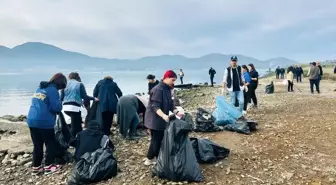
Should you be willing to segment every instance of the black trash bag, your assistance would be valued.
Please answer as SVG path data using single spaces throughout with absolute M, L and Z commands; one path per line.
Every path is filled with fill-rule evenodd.
M 94 101 L 90 109 L 89 110 L 87 115 L 85 119 L 85 125 L 86 125 L 92 120 L 96 120 L 99 124 L 100 128 L 104 128 L 103 126 L 102 113 L 100 109 L 99 102 Z
M 117 161 L 114 157 L 112 153 L 113 151 L 109 148 L 101 148 L 91 153 L 85 153 L 77 163 L 74 168 L 68 180 L 68 185 L 78 185 L 94 183 L 109 179 L 117 175 L 118 171 L 117 165 Z
M 230 153 L 230 150 L 215 143 L 210 140 L 206 139 L 192 138 L 190 138 L 196 157 L 199 163 L 214 163 L 219 160 L 226 158 Z
M 170 181 L 179 181 L 200 182 L 205 180 L 202 174 L 198 163 L 190 140 L 187 134 L 191 131 L 193 126 L 182 120 L 176 119 L 169 122 L 168 128 L 164 131 L 164 137 L 161 146 L 160 151 L 156 165 L 153 170 L 153 174 L 158 177 L 166 179 Z
M 192 115 L 190 113 L 186 113 L 182 116 L 181 120 L 182 120 L 193 126 L 194 126 L 194 123 Z
M 246 121 L 240 120 L 233 124 L 229 124 L 224 126 L 224 130 L 231 131 L 235 132 L 249 135 L 252 132 L 257 130 L 256 125 L 257 127 L 257 123 L 253 121 Z
M 57 117 L 57 119 L 56 124 L 54 128 L 56 141 L 57 145 L 59 145 L 60 149 L 63 150 L 67 150 L 69 147 L 69 143 L 72 138 L 72 135 L 70 131 L 69 130 L 64 117 L 63 113 L 59 113 Z
M 265 89 L 265 93 L 268 94 L 273 94 L 274 92 L 274 85 L 273 81 L 268 85 L 266 85 Z
M 216 125 L 215 122 L 216 120 L 214 116 L 205 110 L 201 108 L 198 108 L 195 122 L 196 122 L 195 125 L 194 131 L 197 132 L 215 132 L 222 131 L 223 129 L 223 128 Z
M 69 151 L 65 150 L 66 151 L 59 151 L 57 155 L 56 153 L 55 162 L 57 164 L 61 164 L 61 165 L 69 163 L 72 163 L 74 160 L 73 156 Z

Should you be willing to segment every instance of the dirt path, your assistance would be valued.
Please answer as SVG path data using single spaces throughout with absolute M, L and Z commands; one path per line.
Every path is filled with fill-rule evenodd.
M 223 132 L 203 134 L 193 132 L 193 136 L 209 138 L 215 142 L 231 149 L 230 158 L 211 165 L 202 165 L 203 173 L 206 178 L 206 182 L 200 184 L 216 184 L 220 185 L 229 184 L 239 185 L 286 184 L 299 185 L 303 184 L 314 185 L 320 184 L 327 185 L 336 184 L 336 106 L 335 82 L 322 81 L 321 89 L 322 93 L 313 95 L 309 93 L 309 84 L 305 81 L 301 84 L 295 84 L 302 92 L 289 93 L 285 92 L 286 87 L 277 82 L 275 94 L 267 95 L 263 93 L 264 85 L 259 86 L 258 95 L 260 103 L 259 109 L 249 110 L 248 117 L 259 122 L 259 131 L 251 135 L 244 135 L 225 131 Z M 113 140 L 117 147 L 118 164 L 123 172 L 111 180 L 99 184 L 163 184 L 168 182 L 155 178 L 151 178 L 150 169 L 142 165 L 142 160 L 145 156 L 148 142 L 146 138 L 140 141 L 131 142 L 121 141 L 114 136 Z M 16 167 L 12 169 L 21 177 L 13 178 L 13 173 L 7 173 L 1 172 L 0 184 L 35 184 L 39 182 L 43 184 L 64 184 L 70 172 L 71 165 L 63 169 L 62 173 L 49 176 L 31 177 L 25 167 Z M 194 111 L 198 107 L 215 108 L 215 96 L 219 94 L 220 90 L 215 88 L 202 88 L 197 90 L 185 91 L 182 98 L 185 102 L 185 107 L 190 111 Z M 1 165 L 0 172 L 10 167 Z M 271 80 L 266 78 L 261 83 L 266 84 Z

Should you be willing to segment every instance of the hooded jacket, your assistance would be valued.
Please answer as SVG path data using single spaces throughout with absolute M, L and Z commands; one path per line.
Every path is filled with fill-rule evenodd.
M 41 82 L 39 87 L 36 91 L 33 96 L 31 105 L 28 114 L 27 118 L 27 122 L 28 126 L 34 128 L 49 129 L 53 129 L 55 125 L 56 121 L 56 117 L 57 113 L 60 113 L 62 109 L 62 103 L 60 99 L 59 93 L 57 89 L 55 84 L 47 82 Z

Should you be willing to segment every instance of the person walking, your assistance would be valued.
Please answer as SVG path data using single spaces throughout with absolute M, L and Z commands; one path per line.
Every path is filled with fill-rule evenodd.
M 258 86 L 259 82 L 259 75 L 255 68 L 254 64 L 250 63 L 252 64 L 248 64 L 248 68 L 251 80 L 250 83 L 250 95 L 253 103 L 253 107 L 256 108 L 257 108 L 258 104 L 256 93 L 256 90 Z
M 211 67 L 209 70 L 210 79 L 211 85 L 211 87 L 213 87 L 214 81 L 213 82 L 214 78 L 214 77 L 216 73 L 216 71 Z
M 180 69 L 179 74 L 178 72 L 180 79 L 182 85 L 183 83 L 184 73 L 182 69 Z
M 293 90 L 294 76 L 294 72 L 293 74 L 294 69 L 291 65 L 287 70 L 287 74 L 288 88 L 288 92 L 294 92 Z
M 162 82 L 161 82 L 151 90 L 150 95 L 148 106 L 146 110 L 144 122 L 146 127 L 150 130 L 151 138 L 150 145 L 148 150 L 147 157 L 144 164 L 148 166 L 148 165 L 152 165 L 156 163 L 156 159 L 159 153 L 164 134 L 164 130 L 165 130 L 169 121 L 169 110 L 176 114 L 179 113 L 174 105 L 172 97 L 172 93 L 177 76 L 172 70 L 167 70 L 164 74 Z
M 150 94 L 151 89 L 160 83 L 159 82 L 159 81 L 155 79 L 155 76 L 151 74 L 150 73 L 147 77 L 148 83 L 148 94 Z
M 243 92 L 244 88 L 244 84 L 245 82 L 241 67 L 237 64 L 238 59 L 236 56 L 232 56 L 230 66 L 226 69 L 224 73 L 222 86 L 223 88 L 223 93 L 226 89 L 229 91 L 231 98 L 231 102 L 233 106 L 235 106 L 236 100 L 237 97 L 239 105 L 239 109 L 242 113 L 243 112 L 244 100 L 244 94 Z
M 73 137 L 75 137 L 81 130 L 82 132 L 82 121 L 81 108 L 83 105 L 83 100 L 87 100 L 88 101 L 93 100 L 98 101 L 98 99 L 93 97 L 88 96 L 85 87 L 83 83 L 81 83 L 81 79 L 78 73 L 74 72 L 71 72 L 68 77 L 69 80 L 65 89 L 61 91 L 61 99 L 63 102 L 63 109 L 64 113 L 68 115 L 71 119 L 71 125 L 70 130 Z
M 247 106 L 249 102 L 250 104 L 251 98 L 251 89 L 250 82 L 251 84 L 251 79 L 248 69 L 246 65 L 242 65 L 242 69 L 245 81 L 244 87 L 245 85 L 244 92 L 244 100 L 243 115 L 246 115 L 247 113 Z
M 319 85 L 320 69 L 316 66 L 316 62 L 314 62 L 312 63 L 307 75 L 308 75 L 310 83 L 310 89 L 312 94 L 314 94 L 314 84 L 316 88 L 316 90 L 319 94 L 320 92 Z
M 62 166 L 55 164 L 55 158 L 57 154 L 57 147 L 54 129 L 56 122 L 56 115 L 62 111 L 62 102 L 60 99 L 59 93 L 58 91 L 63 89 L 66 87 L 67 81 L 66 77 L 61 73 L 57 73 L 47 82 L 41 82 L 39 87 L 34 94 L 32 99 L 27 118 L 27 122 L 30 132 L 31 137 L 33 144 L 33 154 L 32 173 L 35 174 L 45 173 L 47 174 L 52 173 L 58 171 Z M 44 145 L 46 149 L 44 167 L 42 165 L 42 161 L 44 157 L 43 151 Z
M 122 97 L 122 92 L 111 76 L 107 76 L 102 80 L 100 80 L 97 84 L 94 89 L 93 96 L 99 99 L 99 104 L 103 122 L 102 130 L 103 130 L 105 135 L 109 136 L 110 135 L 110 131 L 113 120 L 114 115 L 116 112 L 118 100 L 118 98 Z

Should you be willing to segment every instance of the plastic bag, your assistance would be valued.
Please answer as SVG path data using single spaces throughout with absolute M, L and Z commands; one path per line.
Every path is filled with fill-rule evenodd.
M 191 125 L 184 121 L 177 119 L 170 121 L 168 128 L 165 131 L 163 141 L 161 145 L 160 151 L 156 165 L 153 170 L 153 174 L 159 177 L 172 181 L 179 181 L 200 182 L 204 180 L 204 178 L 202 174 L 198 163 L 190 140 L 188 134 L 192 129 L 192 125 Z
M 216 99 L 216 109 L 213 113 L 212 115 L 215 117 L 215 122 L 217 125 L 221 125 L 232 124 L 236 123 L 237 119 L 241 117 L 242 117 L 242 113 L 235 108 L 232 104 L 227 103 L 224 96 L 217 96 Z
M 224 130 L 231 131 L 235 132 L 249 135 L 250 133 L 251 135 L 251 129 L 250 131 L 249 123 L 246 121 L 237 121 L 237 122 L 233 124 L 229 124 L 224 126 Z
M 63 113 L 59 113 L 57 117 L 57 119 L 56 124 L 54 128 L 56 141 L 58 145 L 59 145 L 62 150 L 67 150 L 69 147 L 69 143 L 72 137 L 72 135 L 68 128 L 68 127 L 64 118 L 64 117 Z
M 198 162 L 203 163 L 213 163 L 217 161 L 225 158 L 229 155 L 230 151 L 230 150 L 215 143 L 210 140 L 206 139 L 190 138 Z
M 205 110 L 201 108 L 198 108 L 196 118 L 194 131 L 199 132 L 213 132 L 222 131 L 223 129 L 214 124 L 215 122 L 215 117 L 210 114 L 210 113 Z
M 68 180 L 68 185 L 77 185 L 94 183 L 109 179 L 117 175 L 118 171 L 117 162 L 112 153 L 112 150 L 108 148 L 104 149 L 102 148 L 90 153 L 85 153 L 77 163 L 74 168 L 71 175 Z
M 274 84 L 272 80 L 271 84 L 267 85 L 266 85 L 265 89 L 265 93 L 268 94 L 273 94 L 274 92 Z
M 94 101 L 90 109 L 89 110 L 87 115 L 85 119 L 85 124 L 86 126 L 88 122 L 92 120 L 96 120 L 98 122 L 101 129 L 105 127 L 103 127 L 102 112 L 100 110 L 99 102 Z

